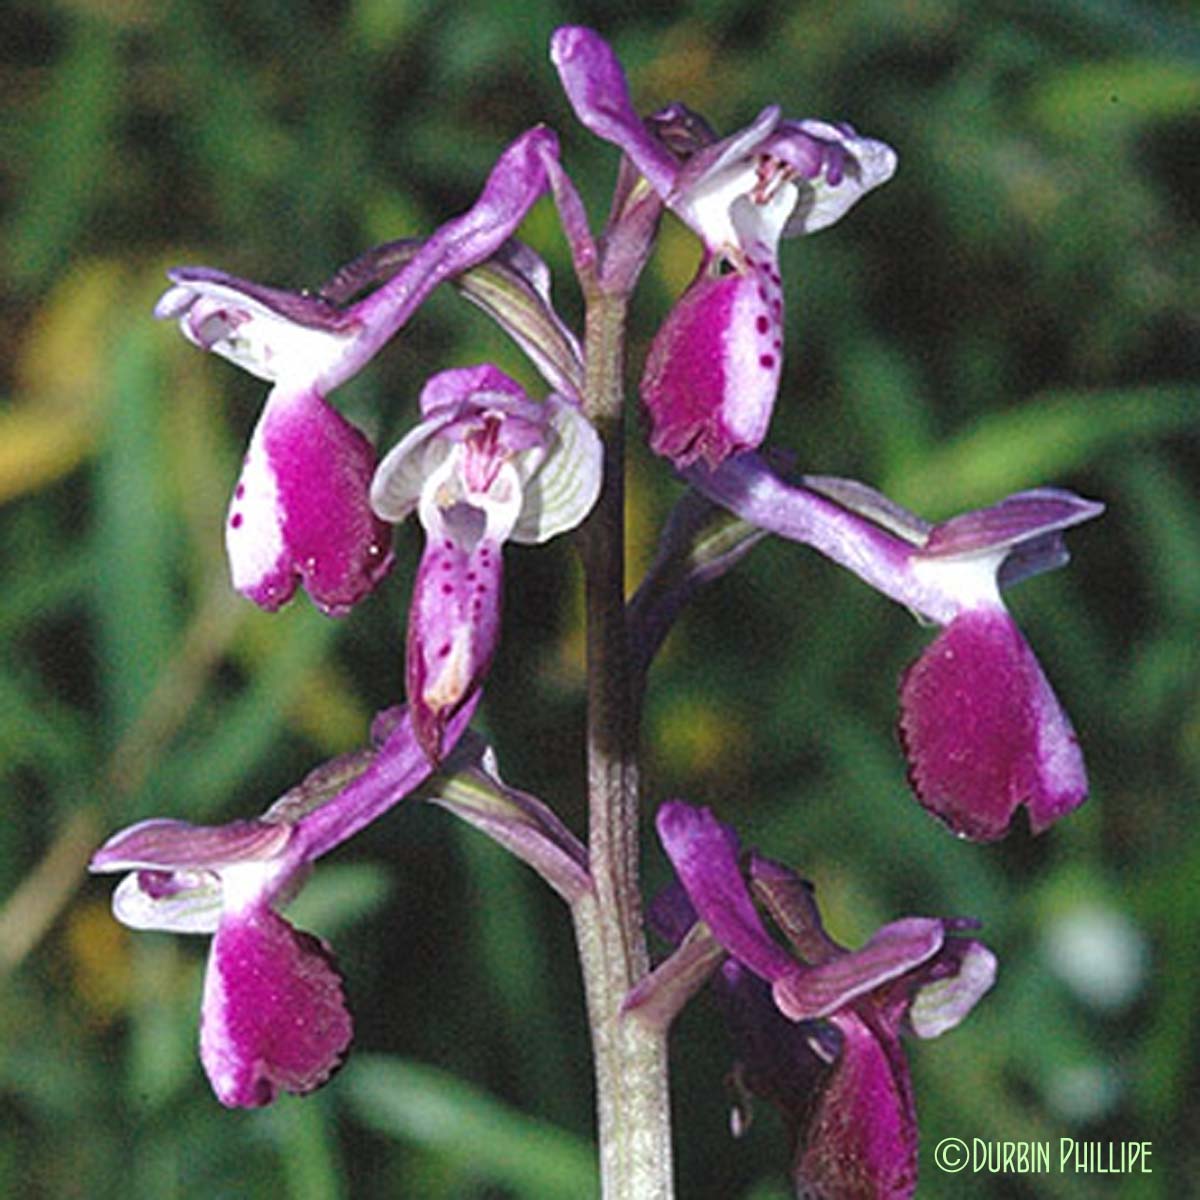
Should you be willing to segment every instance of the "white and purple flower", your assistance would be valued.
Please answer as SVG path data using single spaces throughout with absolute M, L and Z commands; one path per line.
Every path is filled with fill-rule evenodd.
M 407 713 L 391 709 L 376 720 L 375 749 L 345 756 L 319 768 L 258 818 L 205 827 L 168 819 L 148 819 L 114 835 L 94 855 L 89 868 L 97 873 L 129 872 L 114 891 L 113 910 L 118 920 L 135 929 L 212 935 L 203 993 L 200 1028 L 200 1057 L 216 1096 L 228 1107 L 257 1107 L 270 1103 L 281 1090 L 302 1095 L 322 1085 L 344 1060 L 352 1037 L 352 1023 L 333 954 L 325 941 L 295 928 L 279 911 L 299 891 L 317 859 L 387 811 L 426 779 L 432 769 Z M 467 702 L 445 730 L 445 744 L 455 745 L 473 715 L 474 702 Z
M 918 1130 L 909 1070 L 900 1039 L 903 1030 L 929 1039 L 957 1026 L 994 983 L 996 958 L 980 941 L 954 936 L 976 925 L 965 919 L 907 918 L 882 927 L 857 951 L 846 950 L 825 933 L 810 886 L 787 867 L 753 854 L 744 877 L 737 834 L 707 811 L 676 801 L 663 805 L 657 816 L 658 833 L 687 899 L 669 891 L 652 912 L 664 935 L 685 945 L 693 963 L 706 954 L 709 970 L 726 953 L 711 980 L 734 1040 L 738 1062 L 733 1078 L 740 1091 L 762 1096 L 781 1109 L 794 1141 L 793 1177 L 799 1195 L 907 1198 L 916 1187 Z M 625 1011 L 635 1017 L 643 1004 L 661 1003 L 655 992 L 674 983 L 671 958 L 632 992 Z M 790 944 L 787 949 L 768 933 L 755 902 L 767 910 Z M 693 970 L 685 983 L 693 991 L 704 972 Z M 745 1112 L 735 1108 L 735 1131 L 744 1126 Z
M 700 237 L 705 250 L 697 275 L 651 343 L 640 390 L 650 421 L 650 447 L 682 468 L 700 459 L 714 467 L 733 453 L 758 447 L 766 434 L 779 385 L 783 351 L 783 298 L 777 251 L 780 238 L 812 233 L 837 221 L 863 194 L 889 179 L 897 166 L 894 152 L 881 142 L 859 136 L 849 125 L 812 120 L 785 120 L 776 106 L 765 108 L 750 126 L 722 140 L 707 139 L 704 123 L 694 118 L 687 122 L 689 152 L 681 161 L 667 145 L 681 140 L 656 136 L 634 109 L 622 68 L 608 44 L 589 28 L 567 27 L 555 31 L 550 53 L 577 116 L 590 131 L 620 147 L 666 205 Z
M 183 333 L 192 343 L 225 357 L 274 384 L 251 441 L 227 517 L 226 543 L 234 586 L 265 609 L 275 610 L 288 601 L 301 583 L 319 608 L 334 616 L 348 611 L 384 577 L 392 564 L 390 529 L 369 508 L 368 491 L 375 464 L 374 450 L 364 435 L 326 402 L 330 392 L 362 369 L 441 282 L 489 258 L 510 237 L 546 186 L 546 162 L 558 153 L 554 133 L 539 126 L 518 138 L 500 157 L 473 208 L 439 228 L 387 282 L 362 299 L 343 308 L 317 296 L 265 287 L 207 268 L 180 268 L 169 272 L 172 284 L 155 307 L 157 317 L 177 320 Z
M 1068 559 L 1062 532 L 1101 513 L 1104 506 L 1064 490 L 1045 488 L 1014 494 L 992 506 L 934 525 L 908 512 L 864 484 L 838 479 L 804 476 L 799 484 L 788 484 L 751 452 L 709 471 L 698 465 L 685 472 L 695 489 L 759 528 L 810 545 L 921 617 L 944 628 L 901 680 L 900 735 L 908 758 L 910 779 L 920 802 L 959 835 L 984 842 L 1004 836 L 1018 807 L 1026 807 L 1033 832 L 1040 832 L 1087 799 L 1087 778 L 1075 733 L 1035 657 L 1003 603 L 1002 589 L 1034 574 L 1063 565 Z
M 602 449 L 598 435 L 573 399 L 552 393 L 543 404 L 531 400 L 519 385 L 493 365 L 444 371 L 428 380 L 421 397 L 422 420 L 382 460 L 370 492 L 375 513 L 396 523 L 416 511 L 427 538 L 409 612 L 406 665 L 407 694 L 419 738 L 434 761 L 442 756 L 442 731 L 447 720 L 478 688 L 491 663 L 499 635 L 504 542 L 539 543 L 577 526 L 592 508 L 600 488 Z

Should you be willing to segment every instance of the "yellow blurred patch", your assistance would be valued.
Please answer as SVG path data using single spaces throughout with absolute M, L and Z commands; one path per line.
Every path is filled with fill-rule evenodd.
M 805 864 L 805 870 L 816 884 L 816 896 L 824 927 L 834 940 L 851 949 L 856 949 L 863 945 L 888 918 L 879 908 L 878 899 L 867 890 L 859 877 L 846 871 L 843 864 L 817 860 L 811 864 Z
M 675 298 L 682 294 L 695 277 L 700 257 L 700 244 L 695 234 L 675 218 L 663 222 L 655 256 L 655 268 L 669 296 Z
M 307 736 L 324 752 L 332 754 L 345 753 L 365 745 L 372 714 L 356 696 L 352 683 L 335 663 L 327 661 L 307 674 L 304 683 L 289 706 L 288 713 L 291 727 Z M 397 657 L 397 674 L 402 664 Z
M 678 697 L 657 718 L 652 736 L 656 754 L 665 773 L 687 775 L 723 772 L 729 761 L 735 757 L 732 752 L 739 743 L 744 744 L 747 732 L 723 709 L 719 710 L 699 697 Z
M 690 107 L 703 113 L 721 98 L 727 79 L 717 45 L 701 25 L 693 22 L 684 22 L 677 25 L 666 35 L 662 52 L 645 68 L 637 72 L 634 81 L 635 98 L 646 100 L 639 108 L 658 109 L 675 100 L 684 99 Z
M 126 285 L 124 272 L 112 262 L 94 261 L 80 265 L 56 288 L 33 317 L 15 367 L 17 391 L 14 403 L 0 411 L 0 503 L 47 485 L 74 469 L 95 445 L 105 406 L 106 347 L 110 339 L 113 313 L 119 312 Z
M 285 707 L 290 728 L 310 739 L 321 751 L 333 755 L 364 746 L 372 714 L 356 695 L 352 683 L 332 659 L 334 640 L 328 618 L 319 615 L 301 592 L 290 606 L 266 619 L 248 619 L 237 627 L 233 654 L 252 676 L 269 669 L 289 645 L 305 642 L 314 651 L 311 663 L 282 685 L 276 701 Z M 397 674 L 402 673 L 402 660 L 397 658 Z
M 126 1008 L 130 996 L 131 970 L 128 937 L 123 927 L 115 921 L 106 902 L 94 901 L 74 906 L 69 912 L 65 928 L 64 943 L 70 965 L 74 991 L 92 1018 L 107 1023 Z

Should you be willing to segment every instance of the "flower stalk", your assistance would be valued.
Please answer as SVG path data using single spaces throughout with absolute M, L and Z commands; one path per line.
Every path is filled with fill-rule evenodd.
M 584 571 L 587 621 L 589 865 L 594 887 L 572 906 L 593 1045 L 602 1185 L 604 1200 L 666 1200 L 673 1195 L 666 1033 L 623 1016 L 624 998 L 649 969 L 638 877 L 639 810 L 636 724 L 630 646 L 624 606 L 624 562 L 623 391 L 625 298 L 590 288 L 587 305 L 584 410 L 599 432 L 604 448 L 603 484 L 596 506 L 580 531 L 578 542 Z

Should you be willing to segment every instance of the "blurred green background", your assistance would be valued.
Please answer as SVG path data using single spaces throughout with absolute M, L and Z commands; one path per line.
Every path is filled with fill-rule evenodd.
M 864 478 L 932 518 L 1046 482 L 1106 500 L 1107 516 L 1071 534 L 1072 567 L 1019 588 L 1010 601 L 1080 732 L 1094 784 L 1090 804 L 1036 841 L 1021 828 L 996 847 L 955 842 L 910 799 L 893 735 L 895 678 L 928 637 L 906 614 L 798 546 L 767 543 L 687 610 L 653 674 L 645 728 L 647 795 L 701 801 L 814 881 L 834 933 L 853 944 L 902 914 L 975 914 L 1003 963 L 997 987 L 958 1032 L 911 1048 L 923 1134 L 921 1196 L 1178 1197 L 1200 1178 L 1197 1052 L 1200 827 L 1193 818 L 1200 773 L 1200 28 L 1189 0 L 812 0 L 786 5 L 708 0 L 689 5 L 312 0 L 9 0 L 0 50 L 0 334 L 7 349 L 0 372 L 0 749 L 5 801 L 0 853 L 0 1194 L 15 1197 L 566 1197 L 592 1195 L 590 1061 L 566 914 L 531 874 L 439 810 L 403 807 L 326 861 L 295 908 L 298 921 L 335 941 L 357 1019 L 357 1053 L 324 1092 L 258 1113 L 225 1113 L 209 1093 L 193 1049 L 204 941 L 125 932 L 107 913 L 112 881 L 84 879 L 86 855 L 111 829 L 152 814 L 213 821 L 257 813 L 317 761 L 363 741 L 370 712 L 400 698 L 404 615 L 419 531 L 401 528 L 393 580 L 344 622 L 325 621 L 303 599 L 273 618 L 228 593 L 221 540 L 224 507 L 265 385 L 194 349 L 149 315 L 169 264 L 206 263 L 281 286 L 315 285 L 368 244 L 430 229 L 469 203 L 499 148 L 536 120 L 560 130 L 565 161 L 596 215 L 604 213 L 616 155 L 573 124 L 545 54 L 555 24 L 583 20 L 613 38 L 643 108 L 682 98 L 727 132 L 775 100 L 789 113 L 848 120 L 899 149 L 898 177 L 833 230 L 783 249 L 791 341 L 772 443 L 794 449 L 804 470 Z M 543 796 L 581 830 L 581 652 L 577 568 L 566 542 L 509 552 L 505 636 L 482 716 L 509 780 Z M 764 1109 L 741 1144 L 729 1139 L 724 1031 L 703 999 L 686 1012 L 673 1041 L 681 1197 L 782 1199 L 786 1150 L 775 1115 Z M 537 379 L 500 332 L 450 292 L 435 296 L 400 340 L 338 402 L 387 446 L 411 421 L 420 384 L 433 369 L 491 358 L 533 386 Z M 943 1138 L 1151 1140 L 1153 1174 L 1130 1177 L 941 1175 L 931 1148 Z M 670 218 L 637 300 L 631 378 L 661 315 L 695 268 L 695 240 Z M 641 447 L 631 424 L 631 574 L 636 581 L 678 485 Z M 551 209 L 541 203 L 523 233 L 555 266 L 563 312 L 579 312 Z M 648 839 L 645 872 L 653 888 L 668 872 Z

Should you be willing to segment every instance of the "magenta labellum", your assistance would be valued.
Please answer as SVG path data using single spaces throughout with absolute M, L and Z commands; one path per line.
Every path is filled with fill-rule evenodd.
M 922 804 L 960 835 L 985 842 L 1003 837 L 1018 806 L 1026 807 L 1033 832 L 1038 833 L 1083 802 L 1087 794 L 1086 772 L 1075 734 L 1031 650 L 1006 611 L 979 608 L 955 617 L 903 676 L 900 689 L 901 709 L 899 728 L 909 762 L 911 783 Z

